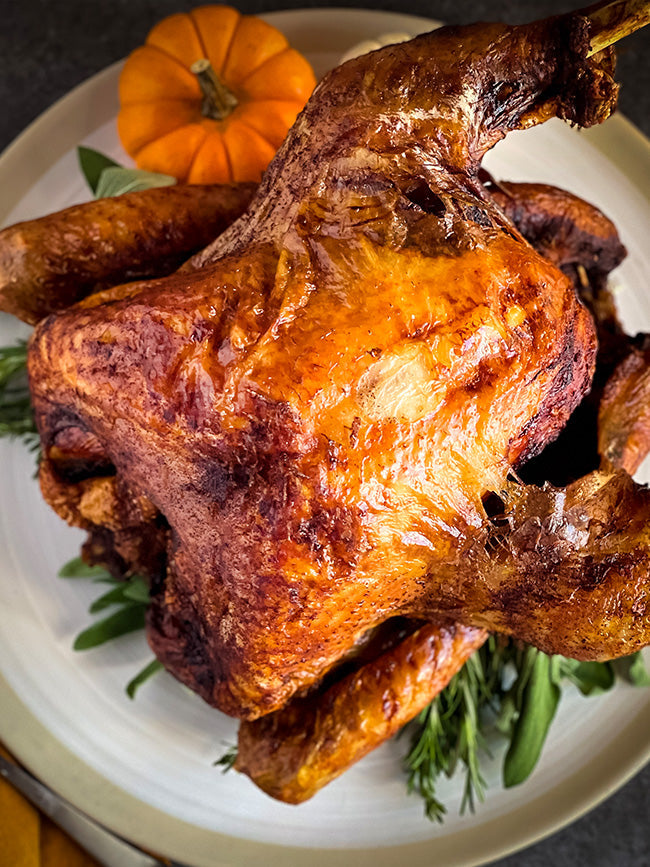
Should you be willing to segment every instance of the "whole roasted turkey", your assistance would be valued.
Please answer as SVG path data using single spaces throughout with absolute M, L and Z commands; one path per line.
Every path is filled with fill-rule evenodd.
M 44 453 L 40 476 L 44 497 L 63 518 L 90 531 L 85 556 L 122 574 L 142 572 L 151 580 L 148 640 L 165 667 L 213 706 L 242 719 L 239 766 L 274 796 L 298 802 L 413 716 L 493 630 L 567 656 L 599 660 L 630 653 L 650 642 L 648 562 L 650 495 L 625 472 L 629 431 L 605 433 L 588 475 L 569 474 L 564 488 L 523 484 L 516 473 L 558 435 L 592 383 L 598 344 L 593 316 L 579 299 L 574 284 L 598 288 L 625 253 L 610 222 L 585 203 L 549 188 L 494 185 L 481 172 L 481 158 L 505 134 L 557 116 L 584 127 L 604 120 L 616 105 L 611 49 L 590 56 L 590 20 L 578 13 L 516 28 L 498 24 L 443 29 L 346 63 L 321 82 L 265 176 L 248 212 L 172 277 L 110 289 L 40 323 L 29 348 L 30 381 Z M 632 350 L 614 326 L 606 377 Z

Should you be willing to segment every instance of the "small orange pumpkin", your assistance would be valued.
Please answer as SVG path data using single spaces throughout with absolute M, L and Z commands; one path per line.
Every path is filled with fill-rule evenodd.
M 142 47 L 137 48 L 127 59 L 120 77 L 118 131 L 124 148 L 140 168 L 172 175 L 184 183 L 257 182 L 316 85 L 313 71 L 305 58 L 292 48 L 278 30 L 255 16 L 242 16 L 236 9 L 221 5 L 210 5 L 167 17 L 153 28 Z

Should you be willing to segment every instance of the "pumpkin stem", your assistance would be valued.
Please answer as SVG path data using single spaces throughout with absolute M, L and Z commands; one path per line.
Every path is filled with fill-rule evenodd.
M 237 105 L 238 101 L 234 94 L 221 82 L 207 58 L 201 58 L 193 63 L 190 69 L 196 75 L 203 94 L 202 113 L 204 117 L 216 120 L 223 120 L 230 114 Z

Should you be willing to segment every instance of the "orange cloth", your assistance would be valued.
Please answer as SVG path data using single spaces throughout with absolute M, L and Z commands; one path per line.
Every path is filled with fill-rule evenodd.
M 4 779 L 0 778 L 0 867 L 100 867 L 97 861 L 88 855 L 69 837 L 34 807 Z M 0 746 L 0 752 L 9 759 L 13 758 Z

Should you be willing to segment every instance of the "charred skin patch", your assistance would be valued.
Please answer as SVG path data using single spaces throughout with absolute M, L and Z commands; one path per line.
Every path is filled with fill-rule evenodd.
M 214 705 L 214 690 L 219 674 L 214 661 L 206 650 L 207 644 L 204 632 L 189 601 L 175 600 L 173 607 L 169 603 L 169 598 L 154 597 L 147 611 L 147 633 L 149 642 L 159 659 L 164 659 L 165 668 L 181 681 L 188 684 L 207 702 Z
M 439 218 L 443 216 L 447 209 L 444 200 L 435 192 L 431 188 L 423 178 L 419 178 L 412 184 L 408 186 L 405 192 L 406 197 L 416 206 L 423 211 Z
M 199 480 L 192 488 L 205 496 L 221 507 L 237 492 L 247 491 L 250 483 L 253 470 L 250 466 L 238 462 L 228 463 L 224 461 L 204 459 L 198 463 Z
M 351 511 L 337 504 L 330 507 L 319 508 L 315 509 L 309 518 L 300 522 L 295 533 L 295 539 L 301 543 L 306 545 L 314 556 L 319 559 L 327 554 L 332 555 L 338 560 L 351 564 L 359 558 L 357 553 L 360 541 L 360 531 L 358 518 L 353 515 Z

